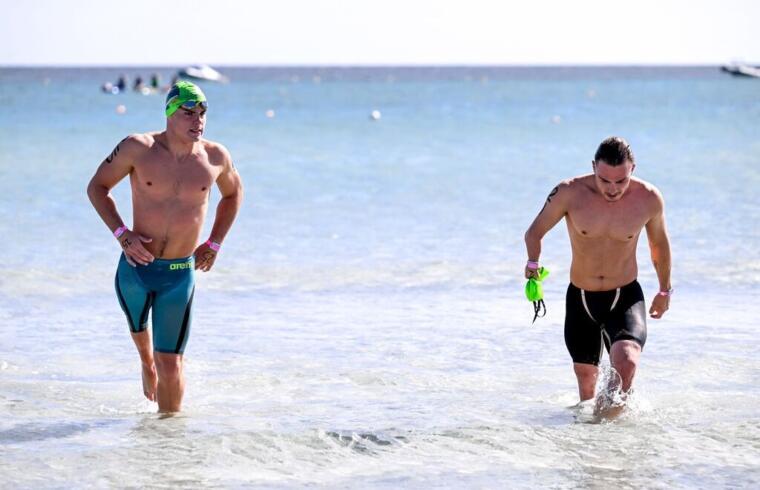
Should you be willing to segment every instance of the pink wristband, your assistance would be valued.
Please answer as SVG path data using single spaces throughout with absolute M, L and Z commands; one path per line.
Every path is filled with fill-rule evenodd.
M 669 297 L 671 296 L 673 292 L 673 288 L 670 288 L 670 289 L 663 291 L 662 290 L 658 292 L 658 295 L 661 296 Z
M 214 242 L 210 239 L 209 239 L 204 243 L 215 252 L 219 252 L 221 245 L 220 243 Z
M 539 266 L 538 262 L 528 260 L 526 266 L 530 269 L 536 270 L 540 267 Z
M 123 225 L 119 227 L 113 232 L 114 237 L 119 238 L 128 228 L 125 226 Z

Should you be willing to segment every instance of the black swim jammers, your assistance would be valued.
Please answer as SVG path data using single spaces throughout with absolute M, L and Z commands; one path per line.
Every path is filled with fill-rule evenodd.
M 598 365 L 601 359 L 603 346 L 609 351 L 613 343 L 620 340 L 633 340 L 643 348 L 647 336 L 645 303 L 642 289 L 638 282 L 635 280 L 627 285 L 610 291 L 587 291 L 580 289 L 571 283 L 568 288 L 566 298 L 566 311 L 564 335 L 567 348 L 574 362 L 587 364 Z

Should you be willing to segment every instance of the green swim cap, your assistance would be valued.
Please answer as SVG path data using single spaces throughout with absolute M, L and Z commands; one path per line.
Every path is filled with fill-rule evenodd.
M 176 112 L 179 107 L 193 108 L 199 105 L 205 110 L 207 107 L 206 97 L 199 87 L 192 83 L 184 80 L 175 83 L 172 87 L 167 95 L 165 112 L 167 118 Z
M 533 302 L 534 310 L 534 316 L 533 323 L 540 316 L 544 316 L 546 313 L 546 308 L 543 299 L 543 291 L 542 282 L 549 274 L 549 270 L 544 267 L 540 267 L 537 271 L 539 277 L 531 277 L 527 282 L 525 288 L 525 295 L 529 301 Z M 540 314 L 542 307 L 543 309 L 543 314 Z

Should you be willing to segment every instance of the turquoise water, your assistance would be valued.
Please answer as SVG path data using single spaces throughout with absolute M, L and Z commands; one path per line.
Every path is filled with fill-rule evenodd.
M 188 383 L 184 416 L 160 421 L 140 395 L 139 366 L 111 285 L 119 248 L 88 203 L 84 188 L 97 165 L 126 134 L 163 128 L 162 96 L 104 95 L 97 88 L 123 71 L 100 69 L 4 69 L 0 70 L 0 236 L 5 237 L 0 300 L 0 478 L 16 487 L 133 485 L 264 487 L 549 487 L 612 486 L 635 488 L 756 486 L 760 481 L 759 361 L 754 348 L 760 296 L 760 200 L 754 194 L 760 183 L 760 81 L 731 78 L 714 68 L 228 69 L 231 84 L 203 86 L 211 102 L 206 136 L 227 145 L 246 184 L 246 201 L 214 270 L 199 279 L 194 328 L 186 350 Z M 531 327 L 532 308 L 522 297 L 523 233 L 558 180 L 587 172 L 598 142 L 613 133 L 628 138 L 637 156 L 637 175 L 656 184 L 664 194 L 674 259 L 672 310 L 659 322 L 650 321 L 649 338 L 637 379 L 637 404 L 623 420 L 607 425 L 581 424 L 567 407 L 576 403 L 575 380 L 562 338 L 563 302 L 569 267 L 569 246 L 562 223 L 544 241 L 543 261 L 553 272 L 546 285 L 549 315 Z M 658 288 L 644 237 L 639 249 L 640 279 L 648 299 Z M 123 217 L 130 220 L 128 185 L 114 190 Z M 151 70 L 122 70 L 146 78 Z

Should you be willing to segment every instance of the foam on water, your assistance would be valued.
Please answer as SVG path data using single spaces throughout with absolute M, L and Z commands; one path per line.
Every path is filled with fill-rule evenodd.
M 599 485 L 648 487 L 750 485 L 756 481 L 757 452 L 753 449 L 760 434 L 755 408 L 760 397 L 754 387 L 752 351 L 727 351 L 721 341 L 703 345 L 701 369 L 684 360 L 676 345 L 690 314 L 674 311 L 670 325 L 653 323 L 631 406 L 618 420 L 597 425 L 580 424 L 569 406 L 576 402 L 573 372 L 561 345 L 561 313 L 551 314 L 531 328 L 529 303 L 506 301 L 490 292 L 457 300 L 445 292 L 417 294 L 411 306 L 401 294 L 378 303 L 372 293 L 326 298 L 322 294 L 302 293 L 284 298 L 260 298 L 247 304 L 251 315 L 243 318 L 231 307 L 237 299 L 211 294 L 201 301 L 188 350 L 186 411 L 175 419 L 160 419 L 141 394 L 139 367 L 123 325 L 115 325 L 105 312 L 111 309 L 104 300 L 92 322 L 78 322 L 79 333 L 55 327 L 47 333 L 48 353 L 44 359 L 27 355 L 39 348 L 23 342 L 21 353 L 3 353 L 0 442 L 5 449 L 4 468 L 26 468 L 13 479 L 18 485 L 115 484 L 128 478 L 135 486 L 316 486 L 347 488 L 361 483 L 377 488 L 428 485 L 433 487 L 512 484 L 517 487 Z M 710 327 L 691 323 L 694 344 Z M 30 324 L 41 324 L 48 312 L 28 315 Z M 524 319 L 507 319 L 523 305 Z M 92 354 L 94 345 L 107 354 Z M 300 311 L 287 310 L 295 303 Z

